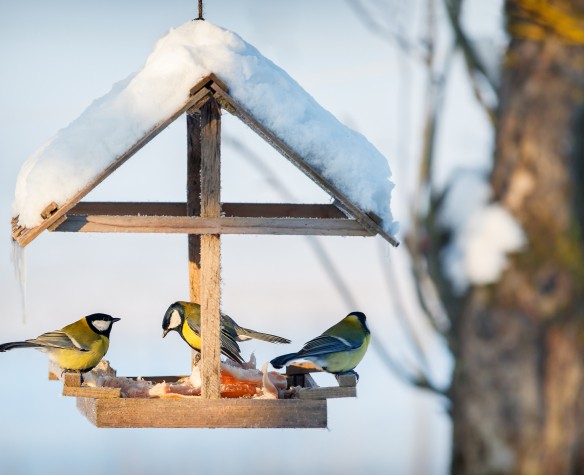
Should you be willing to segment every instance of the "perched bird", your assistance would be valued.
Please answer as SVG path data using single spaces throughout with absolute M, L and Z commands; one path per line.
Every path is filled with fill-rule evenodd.
M 0 353 L 17 348 L 34 348 L 46 353 L 51 361 L 66 371 L 85 372 L 89 371 L 97 365 L 106 353 L 109 347 L 109 337 L 113 323 L 121 320 L 102 313 L 94 313 L 58 330 L 44 333 L 36 338 L 23 341 L 0 344 Z
M 300 351 L 280 356 L 271 360 L 272 366 L 277 369 L 296 361 L 303 360 L 308 360 L 324 371 L 335 374 L 354 373 L 354 369 L 366 353 L 370 340 L 370 332 L 366 324 L 366 316 L 361 312 L 352 312 L 338 323 L 328 329 L 319 336 L 307 342 Z
M 177 301 L 169 306 L 164 316 L 162 325 L 164 338 L 171 330 L 177 331 L 189 346 L 195 350 L 200 351 L 201 347 L 200 329 L 201 325 L 201 313 L 199 304 L 182 301 Z M 221 324 L 220 344 L 222 354 L 234 361 L 243 365 L 244 361 L 241 356 L 238 341 L 245 341 L 251 339 L 255 339 L 273 343 L 290 343 L 290 340 L 277 336 L 259 332 L 241 327 L 231 318 L 225 314 L 221 314 L 220 326 Z

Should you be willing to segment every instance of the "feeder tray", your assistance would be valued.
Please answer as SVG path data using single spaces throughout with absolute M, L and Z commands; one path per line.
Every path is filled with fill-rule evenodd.
M 308 428 L 327 428 L 327 398 L 356 397 L 356 377 L 352 375 L 344 375 L 337 377 L 339 387 L 319 387 L 309 373 L 316 369 L 290 366 L 287 373 L 288 389 L 283 392 L 285 399 L 237 398 L 206 399 L 199 396 L 155 397 L 124 397 L 120 388 L 94 387 L 81 382 L 80 373 L 62 372 L 59 367 L 49 366 L 49 379 L 63 381 L 62 395 L 76 397 L 77 408 L 94 426 L 102 428 Z M 183 377 L 177 376 L 140 378 L 145 381 L 173 383 Z M 84 380 L 92 380 L 91 372 L 84 375 Z

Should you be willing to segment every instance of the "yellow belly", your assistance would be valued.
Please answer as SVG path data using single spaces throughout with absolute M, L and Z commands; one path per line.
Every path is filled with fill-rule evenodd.
M 90 350 L 85 352 L 74 349 L 51 349 L 46 351 L 50 359 L 61 368 L 74 371 L 88 371 L 97 365 L 103 357 L 107 351 L 109 346 L 109 342 L 106 338 L 100 339 L 93 344 Z
M 186 342 L 195 350 L 200 351 L 201 347 L 201 341 L 200 336 L 191 329 L 185 321 L 182 327 L 182 335 Z

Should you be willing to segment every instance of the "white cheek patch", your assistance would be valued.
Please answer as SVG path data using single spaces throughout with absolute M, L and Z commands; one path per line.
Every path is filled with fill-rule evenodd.
M 100 320 L 96 320 L 92 322 L 94 327 L 99 331 L 101 332 L 105 331 L 110 328 L 112 322 L 108 321 Z
M 169 324 L 169 328 L 172 329 L 179 327 L 181 323 L 181 317 L 178 311 L 174 309 L 171 315 Z

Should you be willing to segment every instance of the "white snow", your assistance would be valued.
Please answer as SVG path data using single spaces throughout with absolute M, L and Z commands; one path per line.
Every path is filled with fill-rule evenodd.
M 441 214 L 441 223 L 453 230 L 453 241 L 446 249 L 442 257 L 443 265 L 455 291 L 461 295 L 471 285 L 484 285 L 496 282 L 507 266 L 507 255 L 521 250 L 527 244 L 523 230 L 508 210 L 499 203 L 487 203 L 491 193 L 488 183 L 480 175 L 468 173 L 458 178 L 448 193 L 444 208 Z
M 385 158 L 365 137 L 342 124 L 330 113 L 324 109 L 291 77 L 236 34 L 205 21 L 189 21 L 160 39 L 141 70 L 125 80 L 115 84 L 109 93 L 93 102 L 77 119 L 59 132 L 24 163 L 17 180 L 13 211 L 19 218 L 19 224 L 31 228 L 41 223 L 40 212 L 53 201 L 61 205 L 87 185 L 121 154 L 153 127 L 176 111 L 188 99 L 190 87 L 212 71 L 228 85 L 230 94 L 247 109 L 265 126 L 278 136 L 364 211 L 372 211 L 382 218 L 382 227 L 393 236 L 399 229 L 391 214 L 390 203 L 392 186 L 390 169 Z

